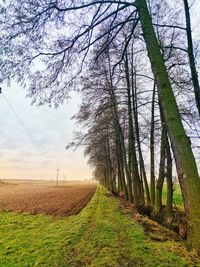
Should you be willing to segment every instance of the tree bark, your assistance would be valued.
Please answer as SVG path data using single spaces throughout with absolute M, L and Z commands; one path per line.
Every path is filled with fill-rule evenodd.
M 116 142 L 117 150 L 118 166 L 118 179 L 120 179 L 120 185 L 123 192 L 125 196 L 126 201 L 127 200 L 129 199 L 128 194 L 127 186 L 126 183 L 125 179 L 124 170 L 123 158 L 121 154 L 122 153 L 121 150 L 120 145 L 121 147 L 119 140 L 117 136 L 117 133 L 116 135 Z
M 189 8 L 187 0 L 183 0 L 184 4 L 185 15 L 186 21 L 187 43 L 188 41 L 188 53 L 189 61 L 190 65 L 192 82 L 193 84 L 195 97 L 197 109 L 200 117 L 200 88 L 197 71 L 196 68 L 194 54 L 192 36 L 191 25 Z
M 156 186 L 156 194 L 154 210 L 154 214 L 158 214 L 161 210 L 162 206 L 162 194 L 163 186 L 165 175 L 165 156 L 166 142 L 167 136 L 166 127 L 163 122 L 162 125 L 162 129 L 161 140 L 160 157 L 159 171 L 159 175 Z
M 132 109 L 131 100 L 131 93 L 129 72 L 128 59 L 127 54 L 126 52 L 125 66 L 125 70 L 127 87 L 128 105 L 128 111 L 129 131 L 129 157 L 130 173 L 132 174 L 133 188 L 134 201 L 134 205 L 137 209 L 141 205 L 139 204 L 144 205 L 144 198 L 142 198 L 142 194 L 140 186 L 140 180 L 139 176 L 137 158 L 135 148 L 135 139 L 133 127 Z
M 147 178 L 144 161 L 142 153 L 141 145 L 140 140 L 140 132 L 138 120 L 138 116 L 137 99 L 137 91 L 136 74 L 136 70 L 134 73 L 133 69 L 133 65 L 132 67 L 132 76 L 131 74 L 132 80 L 132 101 L 134 118 L 135 128 L 136 140 L 138 149 L 139 159 L 140 169 L 141 175 L 141 179 L 143 179 L 144 183 L 144 187 L 145 189 L 147 206 L 151 205 L 150 204 L 150 196 L 149 187 L 148 183 Z M 143 188 L 143 185 L 142 186 Z
M 151 118 L 151 122 L 150 139 L 150 183 L 151 201 L 151 205 L 154 206 L 155 202 L 155 163 L 154 146 L 154 140 L 155 122 L 155 114 L 154 116 L 155 110 L 155 97 L 156 87 L 154 83 L 152 98 Z
M 166 148 L 167 166 L 167 171 L 166 175 L 167 181 L 167 200 L 165 213 L 165 217 L 167 218 L 171 218 L 173 215 L 173 189 L 172 172 L 172 162 L 171 151 L 169 141 L 167 136 L 166 144 Z
M 108 65 L 109 79 L 109 83 L 110 83 L 108 87 L 109 90 L 110 100 L 112 108 L 114 124 L 115 125 L 116 137 L 118 140 L 119 150 L 122 162 L 124 167 L 127 180 L 127 186 L 128 198 L 131 203 L 133 203 L 133 198 L 132 185 L 131 176 L 128 167 L 126 155 L 126 151 L 122 129 L 119 120 L 118 115 L 118 111 L 117 106 L 115 93 L 113 85 L 112 76 L 112 74 L 110 62 L 109 52 L 107 53 L 108 59 Z
M 157 86 L 161 104 L 164 116 L 171 142 L 174 154 L 182 192 L 183 196 L 188 225 L 188 242 L 200 251 L 200 211 L 199 207 L 200 199 L 200 180 L 194 156 L 191 147 L 190 141 L 185 132 L 183 126 L 178 108 L 173 92 L 161 52 L 159 48 L 158 41 L 152 24 L 152 20 L 148 10 L 146 0 L 137 0 L 136 2 L 138 9 L 139 15 L 144 37 L 146 44 L 149 58 L 151 63 L 151 67 L 154 75 Z

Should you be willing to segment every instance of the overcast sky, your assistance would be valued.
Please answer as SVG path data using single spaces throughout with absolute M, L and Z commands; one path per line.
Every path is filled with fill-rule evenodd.
M 35 106 L 30 106 L 31 100 L 25 97 L 26 91 L 15 84 L 10 87 L 2 86 L 3 95 L 0 95 L 0 129 L 1 133 L 0 144 L 0 179 L 4 178 L 15 179 L 55 179 L 56 175 L 56 169 L 60 167 L 60 179 L 66 178 L 66 180 L 77 179 L 86 179 L 91 178 L 91 171 L 87 165 L 86 160 L 83 156 L 83 151 L 79 148 L 75 153 L 71 150 L 67 151 L 65 148 L 66 144 L 72 141 L 73 131 L 78 129 L 74 122 L 70 119 L 78 110 L 80 102 L 80 97 L 73 92 L 72 99 L 68 101 L 58 109 L 50 108 L 43 106 L 39 108 Z M 20 123 L 12 109 L 7 102 L 6 98 L 11 105 L 19 118 L 21 122 Z M 28 131 L 26 131 L 21 123 L 22 122 Z
M 72 141 L 73 131 L 77 131 L 78 127 L 70 118 L 77 112 L 80 101 L 79 96 L 74 93 L 70 96 L 73 98 L 57 109 L 43 107 L 30 106 L 31 100 L 25 97 L 27 92 L 14 83 L 11 87 L 2 86 L 3 95 L 0 95 L 0 130 L 1 134 L 0 143 L 0 179 L 4 178 L 11 179 L 56 179 L 56 169 L 60 168 L 60 179 L 70 180 L 77 179 L 88 179 L 92 177 L 91 170 L 88 166 L 84 157 L 82 149 L 78 149 L 75 153 L 71 150 L 67 151 L 65 149 L 66 144 Z M 200 30 L 199 26 L 200 22 L 199 7 L 200 9 L 200 1 L 196 0 L 191 10 L 193 27 L 195 28 L 194 39 L 199 39 Z M 21 122 L 20 123 L 12 109 L 6 101 L 6 98 L 11 105 L 19 118 Z M 22 127 L 21 121 L 25 126 L 27 131 Z

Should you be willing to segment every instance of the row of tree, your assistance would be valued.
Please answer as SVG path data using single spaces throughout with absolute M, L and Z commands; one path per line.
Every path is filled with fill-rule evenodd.
M 198 107 L 199 103 L 198 99 L 199 89 L 196 68 L 194 59 L 192 38 L 188 36 L 188 47 L 183 50 L 180 43 L 184 41 L 185 35 L 191 36 L 191 31 L 188 10 L 188 4 L 184 0 L 186 15 L 186 29 L 180 33 L 181 26 L 173 26 L 173 13 L 169 17 L 171 25 L 155 26 L 157 37 L 151 22 L 147 7 L 141 6 L 142 18 L 141 25 L 137 28 L 137 19 L 134 25 L 134 38 L 128 38 L 131 31 L 132 23 L 127 23 L 126 29 L 121 30 L 117 40 L 110 41 L 111 37 L 107 36 L 93 50 L 93 58 L 88 69 L 86 78 L 82 78 L 83 86 L 83 99 L 82 106 L 76 119 L 85 125 L 88 130 L 84 139 L 86 147 L 85 153 L 89 158 L 89 162 L 95 169 L 95 177 L 112 192 L 122 195 L 138 209 L 146 205 L 153 210 L 152 215 L 162 213 L 167 220 L 173 216 L 173 160 L 176 166 L 174 172 L 178 175 L 184 200 L 186 214 L 188 221 L 188 238 L 192 238 L 194 243 L 196 239 L 194 228 L 198 230 L 198 218 L 199 209 L 198 205 L 199 177 L 191 146 L 191 142 L 187 135 L 183 126 L 183 120 L 190 125 L 199 120 Z M 164 212 L 162 202 L 162 192 L 165 179 L 167 184 L 167 200 Z M 150 69 L 146 55 L 146 51 L 139 36 L 141 26 L 144 36 L 152 71 Z M 158 12 L 162 12 L 162 16 L 166 15 L 161 7 L 156 7 Z M 193 229 L 190 228 L 194 222 L 195 225 Z M 103 28 L 104 33 L 109 29 Z M 191 76 L 187 74 L 191 70 Z
M 165 177 L 167 182 L 167 204 L 164 213 L 167 218 L 172 217 L 173 191 L 173 184 L 172 175 L 174 161 L 182 192 L 188 226 L 188 241 L 200 251 L 200 211 L 199 207 L 200 199 L 200 180 L 194 155 L 188 134 L 199 134 L 195 130 L 198 124 L 200 112 L 200 92 L 192 36 L 189 8 L 187 0 L 181 1 L 179 8 L 185 12 L 186 26 L 182 26 L 183 22 L 182 14 L 173 10 L 168 2 L 139 0 L 134 1 L 109 0 L 95 1 L 53 1 L 49 0 L 39 1 L 35 0 L 31 1 L 11 0 L 1 5 L 3 42 L 1 46 L 2 60 L 0 64 L 2 81 L 16 78 L 25 86 L 29 85 L 29 94 L 39 105 L 63 102 L 71 87 L 82 90 L 83 102 L 79 113 L 75 118 L 85 126 L 86 132 L 77 136 L 79 143 L 83 142 L 86 147 L 85 153 L 89 156 L 89 161 L 95 169 L 95 175 L 103 185 L 114 192 L 124 195 L 125 199 L 133 203 L 138 210 L 145 205 L 152 208 L 155 214 L 162 212 L 162 190 Z M 83 70 L 83 76 L 78 75 Z M 150 184 L 148 179 L 150 175 Z

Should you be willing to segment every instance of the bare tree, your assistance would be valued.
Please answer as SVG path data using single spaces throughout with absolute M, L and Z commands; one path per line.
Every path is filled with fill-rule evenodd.
M 76 82 L 75 77 L 84 67 L 90 47 L 94 47 L 98 41 L 101 45 L 98 50 L 97 58 L 107 50 L 124 28 L 127 32 L 126 39 L 121 41 L 122 56 L 121 61 L 123 59 L 131 38 L 139 38 L 145 41 L 149 59 L 156 84 L 164 118 L 175 158 L 181 187 L 184 198 L 185 209 L 188 222 L 188 241 L 200 251 L 200 233 L 199 229 L 200 213 L 199 209 L 200 195 L 200 181 L 194 156 L 191 147 L 190 141 L 187 136 L 183 125 L 168 73 L 152 20 L 152 16 L 149 11 L 146 0 L 126 1 L 69 1 L 65 2 L 61 1 L 54 2 L 50 0 L 40 1 L 36 0 L 32 1 L 10 0 L 9 2 L 1 4 L 1 31 L 3 35 L 3 41 L 0 48 L 2 60 L 0 64 L 1 74 L 1 81 L 15 78 L 24 85 L 28 84 L 33 101 L 37 100 L 39 104 L 45 103 L 49 104 L 62 102 L 67 95 L 70 88 Z M 116 126 L 118 131 L 119 144 L 128 184 L 129 198 L 132 201 L 131 190 L 131 177 L 128 169 L 123 132 L 117 119 L 118 112 L 116 108 L 112 84 L 109 86 Z M 107 27 L 103 27 L 107 23 Z

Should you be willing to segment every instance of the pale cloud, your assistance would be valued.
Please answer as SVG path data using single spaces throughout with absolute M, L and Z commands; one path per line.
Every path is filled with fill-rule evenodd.
M 6 102 L 2 95 L 0 95 L 0 128 L 1 132 L 0 145 L 0 166 L 1 170 L 0 179 L 4 178 L 45 179 L 54 179 L 56 175 L 56 168 L 60 168 L 60 178 L 65 177 L 65 179 L 86 179 L 91 178 L 91 171 L 87 165 L 86 160 L 83 156 L 82 148 L 74 152 L 65 150 L 66 144 L 72 141 L 73 135 L 73 131 L 78 131 L 78 126 L 73 123 L 70 119 L 78 110 L 80 99 L 76 93 L 72 93 L 72 99 L 63 104 L 60 108 L 56 109 L 43 106 L 39 108 L 35 106 L 31 106 L 31 100 L 25 97 L 26 91 L 21 89 L 18 85 L 13 84 L 10 88 L 3 86 L 3 93 L 16 112 L 20 119 L 27 129 L 28 133 L 26 131 L 13 113 L 9 106 Z

